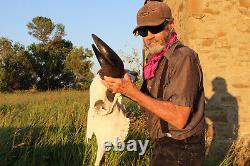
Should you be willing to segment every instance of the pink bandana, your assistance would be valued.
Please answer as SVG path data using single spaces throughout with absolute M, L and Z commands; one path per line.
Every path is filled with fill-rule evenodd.
M 176 32 L 173 32 L 171 35 L 171 36 L 165 48 L 160 52 L 155 54 L 150 58 L 148 62 L 144 67 L 144 78 L 147 80 L 152 79 L 150 78 L 154 77 L 155 72 L 158 66 L 160 60 L 163 56 L 168 50 L 172 45 L 177 38 L 177 36 Z

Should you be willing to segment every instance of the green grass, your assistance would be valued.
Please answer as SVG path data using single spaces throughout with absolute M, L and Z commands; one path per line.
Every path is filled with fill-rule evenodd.
M 1 165 L 87 165 L 93 165 L 95 159 L 96 147 L 94 138 L 86 145 L 85 140 L 86 122 L 89 99 L 88 91 L 53 91 L 49 92 L 31 92 L 7 94 L 0 94 L 0 161 Z M 138 153 L 126 152 L 110 152 L 105 154 L 105 161 L 101 161 L 103 165 L 148 165 L 151 152 L 151 148 L 149 148 L 144 156 L 139 156 Z M 126 99 L 125 102 L 128 107 L 128 116 L 139 119 L 132 122 L 139 127 L 141 122 L 140 117 L 141 115 L 138 111 L 138 106 Z M 130 130 L 130 133 L 127 139 L 145 139 L 146 135 L 135 128 Z
M 17 92 L 10 94 L 0 94 L 0 165 L 13 165 L 22 166 L 27 165 L 31 166 L 62 165 L 79 166 L 83 165 L 90 166 L 94 163 L 96 155 L 96 143 L 94 137 L 87 145 L 85 139 L 86 123 L 89 100 L 89 91 L 65 91 L 31 92 Z M 105 153 L 105 157 L 101 164 L 107 166 L 114 166 L 118 165 L 125 166 L 138 166 L 149 165 L 152 152 L 152 144 L 149 144 L 146 152 L 143 156 L 139 156 L 137 152 L 116 152 L 112 151 Z M 131 120 L 130 130 L 127 139 L 142 140 L 147 139 L 147 134 L 141 112 L 136 104 L 125 98 L 124 103 L 127 109 L 127 115 Z M 221 165 L 233 165 L 232 154 L 238 153 L 234 150 L 224 159 Z M 207 160 L 205 165 L 211 165 L 212 161 Z

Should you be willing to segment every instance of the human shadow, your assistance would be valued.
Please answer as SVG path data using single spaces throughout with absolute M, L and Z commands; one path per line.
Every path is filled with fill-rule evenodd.
M 223 77 L 216 77 L 212 82 L 212 89 L 214 93 L 210 99 L 206 98 L 206 105 L 205 110 L 207 129 L 207 144 L 208 142 L 206 161 L 206 165 L 219 165 L 223 161 L 227 154 L 232 144 L 237 140 L 238 134 L 238 103 L 236 98 L 228 92 L 226 81 Z

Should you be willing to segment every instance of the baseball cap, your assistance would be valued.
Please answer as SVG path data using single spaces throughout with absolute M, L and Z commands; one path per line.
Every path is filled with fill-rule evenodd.
M 134 35 L 141 27 L 148 26 L 157 26 L 161 24 L 167 19 L 172 19 L 172 15 L 171 10 L 167 4 L 162 2 L 156 1 L 149 1 L 138 11 L 137 16 L 137 25 L 135 29 L 133 31 Z

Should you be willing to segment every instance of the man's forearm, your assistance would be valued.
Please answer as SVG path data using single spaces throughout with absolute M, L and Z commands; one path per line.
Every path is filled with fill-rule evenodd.
M 180 129 L 184 128 L 185 125 L 187 121 L 190 111 L 190 109 L 187 109 L 188 107 L 177 106 L 167 101 L 161 101 L 153 98 L 144 94 L 138 90 L 136 90 L 129 96 L 127 97 L 129 97 L 140 105 L 145 108 L 149 111 L 153 113 L 157 116 L 171 124 L 176 127 Z

